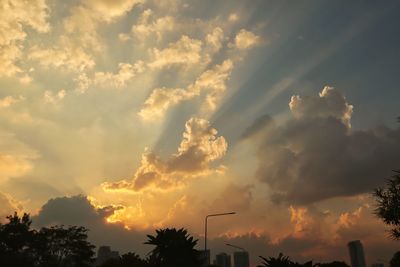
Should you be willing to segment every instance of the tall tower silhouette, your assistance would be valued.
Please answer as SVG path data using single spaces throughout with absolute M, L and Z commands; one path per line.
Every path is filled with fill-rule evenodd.
M 363 248 L 362 244 L 360 240 L 356 240 L 348 243 L 348 247 L 350 256 L 351 264 L 352 267 L 366 267 L 365 257 Z
M 238 251 L 234 252 L 234 267 L 249 267 L 249 255 L 247 251 Z

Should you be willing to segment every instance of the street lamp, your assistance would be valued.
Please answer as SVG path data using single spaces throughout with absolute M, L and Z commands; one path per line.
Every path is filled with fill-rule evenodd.
M 204 252 L 206 255 L 207 251 L 207 232 L 208 218 L 211 217 L 221 216 L 228 215 L 233 215 L 237 213 L 235 212 L 229 212 L 227 213 L 222 213 L 214 214 L 210 214 L 205 217 L 205 247 Z M 207 262 L 209 258 L 207 256 Z M 209 262 L 208 263 L 209 265 Z
M 241 250 L 246 252 L 246 250 L 244 248 L 237 246 L 227 243 L 224 245 L 229 246 L 230 246 Z

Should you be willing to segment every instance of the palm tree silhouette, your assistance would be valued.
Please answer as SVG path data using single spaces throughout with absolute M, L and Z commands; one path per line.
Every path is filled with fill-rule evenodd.
M 196 267 L 200 266 L 199 257 L 199 252 L 194 248 L 198 241 L 188 234 L 186 229 L 182 228 L 178 230 L 174 228 L 171 229 L 167 228 L 165 229 L 160 229 L 156 230 L 156 236 L 147 235 L 148 239 L 144 244 L 154 245 L 155 247 L 150 253 L 149 261 L 154 265 L 158 267 Z

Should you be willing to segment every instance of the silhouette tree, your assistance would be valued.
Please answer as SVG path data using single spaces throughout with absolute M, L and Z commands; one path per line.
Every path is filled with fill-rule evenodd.
M 313 265 L 312 261 L 309 261 L 302 264 L 297 262 L 291 261 L 288 256 L 284 256 L 281 252 L 277 258 L 273 257 L 270 257 L 266 258 L 262 256 L 258 256 L 263 260 L 262 265 L 258 265 L 257 267 L 311 267 L 316 266 L 318 265 Z
M 281 252 L 277 258 L 273 257 L 270 257 L 266 258 L 262 256 L 258 256 L 263 260 L 262 265 L 257 266 L 260 267 L 264 266 L 267 267 L 288 267 L 292 265 L 292 262 L 290 261 L 288 256 L 283 256 L 283 254 Z
M 390 267 L 399 267 L 400 265 L 400 251 L 399 251 L 395 253 L 392 258 L 390 262 Z
M 151 251 L 149 260 L 150 264 L 159 267 L 196 267 L 200 266 L 199 257 L 199 252 L 194 248 L 198 240 L 196 240 L 188 234 L 187 230 L 182 228 L 178 230 L 174 228 L 168 229 L 162 229 L 156 230 L 156 236 L 148 235 L 147 234 L 148 240 L 145 244 L 153 245 L 156 247 Z
M 25 214 L 20 218 L 16 213 L 7 217 L 9 222 L 0 226 L 0 262 L 1 266 L 26 267 L 35 267 L 33 266 L 48 267 L 68 266 L 73 267 L 87 267 L 91 266 L 94 246 L 87 241 L 87 228 L 74 226 L 66 228 L 62 226 L 54 226 L 49 228 L 43 227 L 40 231 L 30 230 L 31 222 L 29 214 Z
M 94 251 L 93 251 L 95 247 L 87 241 L 87 234 L 88 230 L 84 227 L 72 226 L 65 228 L 62 226 L 53 226 L 49 228 L 42 228 L 37 234 L 37 241 L 36 248 L 38 251 L 40 266 L 72 266 L 89 267 L 93 261 Z
M 388 225 L 392 227 L 390 231 L 390 235 L 393 239 L 400 240 L 400 171 L 396 170 L 394 175 L 386 181 L 386 187 L 382 188 L 383 187 L 376 188 L 373 193 L 377 204 L 376 208 L 374 212 L 376 216 L 380 218 Z
M 121 257 L 121 260 L 123 264 L 123 267 L 144 267 L 148 266 L 148 264 L 146 260 L 140 258 L 140 256 L 134 253 L 130 252 L 125 254 L 124 253 Z
M 344 262 L 340 261 L 332 261 L 334 262 L 326 263 L 320 263 L 316 265 L 319 267 L 350 267 L 349 265 Z
M 35 231 L 30 230 L 30 226 L 32 222 L 28 214 L 24 213 L 22 217 L 18 217 L 17 213 L 13 213 L 15 214 L 6 217 L 9 222 L 3 225 L 0 224 L 0 263 L 5 266 L 24 266 L 28 267 L 30 266 L 34 266 L 34 250 L 32 247 Z
M 112 258 L 106 261 L 99 266 L 100 267 L 148 267 L 149 265 L 147 261 L 140 258 L 137 254 L 130 252 L 125 254 L 124 254 L 119 258 Z

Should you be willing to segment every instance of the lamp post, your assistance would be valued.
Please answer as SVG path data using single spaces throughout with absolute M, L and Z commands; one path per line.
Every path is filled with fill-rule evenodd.
M 211 217 L 221 216 L 228 215 L 233 215 L 237 213 L 235 212 L 228 212 L 226 213 L 210 214 L 205 217 L 205 247 L 204 252 L 206 256 L 207 250 L 207 234 L 208 218 Z M 207 256 L 207 262 L 209 265 L 209 259 Z
M 246 250 L 244 248 L 237 246 L 227 243 L 224 245 L 236 248 L 246 252 Z

